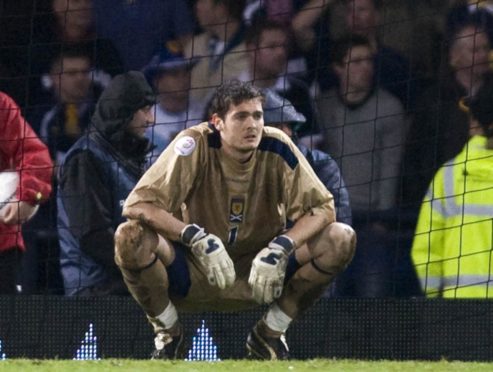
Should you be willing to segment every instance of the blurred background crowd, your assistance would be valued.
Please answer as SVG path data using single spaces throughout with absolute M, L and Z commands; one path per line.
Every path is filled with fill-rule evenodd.
M 18 280 L 18 290 L 26 294 L 65 294 L 60 270 L 60 247 L 56 204 L 57 168 L 70 148 L 90 125 L 98 99 L 114 75 L 131 70 L 141 70 L 158 96 L 153 111 L 155 124 L 147 130 L 148 137 L 155 146 L 147 159 L 151 164 L 182 129 L 208 119 L 207 110 L 211 95 L 222 82 L 231 79 L 250 81 L 265 90 L 275 92 L 304 116 L 303 122 L 293 128 L 293 137 L 303 146 L 325 152 L 337 162 L 351 206 L 338 211 L 338 218 L 352 224 L 358 235 L 357 253 L 349 267 L 336 281 L 328 296 L 339 297 L 407 297 L 424 295 L 411 258 L 411 253 L 420 206 L 436 171 L 447 161 L 458 155 L 472 135 L 467 102 L 491 75 L 493 31 L 493 1 L 464 0 L 91 0 L 2 0 L 0 4 L 0 89 L 14 99 L 34 131 L 47 146 L 54 165 L 53 193 L 32 219 L 22 226 L 26 247 Z

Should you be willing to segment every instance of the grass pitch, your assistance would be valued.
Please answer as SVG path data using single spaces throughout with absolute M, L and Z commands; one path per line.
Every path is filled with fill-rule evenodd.
M 231 360 L 216 362 L 159 361 L 151 361 L 119 359 L 108 359 L 97 361 L 43 360 L 33 360 L 12 359 L 0 361 L 0 371 L 9 371 L 63 372 L 67 371 L 74 372 L 93 372 L 117 371 L 121 372 L 132 371 L 160 372 L 164 371 L 183 372 L 241 372 L 245 371 L 260 372 L 264 371 L 273 372 L 311 372 L 316 371 L 359 372 L 363 371 L 380 372 L 386 371 L 413 372 L 429 371 L 460 372 L 493 371 L 493 363 L 457 362 L 440 361 L 436 362 L 400 361 L 364 361 L 321 359 L 302 361 L 281 361 L 275 362 L 236 360 Z

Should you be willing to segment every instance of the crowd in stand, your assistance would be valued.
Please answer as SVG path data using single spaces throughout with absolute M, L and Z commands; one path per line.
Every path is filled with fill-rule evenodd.
M 26 294 L 106 295 L 127 293 L 114 260 L 114 230 L 122 222 L 121 205 L 115 206 L 111 194 L 123 190 L 128 194 L 146 168 L 155 161 L 179 131 L 208 119 L 208 108 L 214 91 L 226 80 L 249 81 L 267 93 L 291 103 L 298 119 L 289 120 L 291 135 L 300 147 L 324 153 L 342 176 L 334 195 L 349 195 L 337 211 L 338 219 L 351 223 L 358 237 L 355 257 L 326 295 L 335 297 L 406 297 L 429 293 L 420 284 L 428 279 L 426 270 L 418 270 L 417 276 L 411 254 L 420 207 L 435 174 L 444 164 L 463 152 L 472 135 L 469 105 L 485 82 L 491 82 L 491 47 L 493 45 L 493 1 L 466 0 L 430 1 L 420 0 L 51 0 L 46 2 L 19 0 L 0 8 L 0 89 L 18 104 L 2 96 L 0 111 L 16 108 L 44 145 L 39 143 L 40 160 L 44 151 L 48 151 L 52 165 L 45 166 L 51 185 L 38 181 L 42 197 L 30 195 L 20 200 L 41 205 L 35 216 L 22 224 L 25 245 L 19 239 L 0 244 L 0 278 L 11 277 L 9 288 L 0 287 L 4 294 L 19 291 Z M 112 115 L 125 121 L 124 109 L 107 103 L 102 98 L 111 99 L 115 76 L 128 71 L 141 71 L 156 95 L 155 102 L 137 96 L 129 105 L 138 110 L 152 104 L 149 114 L 141 119 L 148 125 L 145 135 L 148 141 L 133 142 L 120 133 L 120 124 L 102 130 L 100 123 Z M 118 150 L 124 185 L 84 185 L 95 181 L 91 175 L 100 172 L 114 172 L 96 163 L 104 164 L 104 145 L 96 160 L 76 153 L 94 140 L 87 133 L 98 132 Z M 16 164 L 4 150 L 10 132 L 0 132 L 0 169 L 22 169 L 28 163 L 17 156 Z M 480 273 L 480 283 L 467 282 L 467 286 L 489 286 L 488 273 Z M 88 276 L 88 283 L 73 273 L 79 260 L 79 270 Z M 26 141 L 31 129 L 15 140 Z M 107 205 L 120 208 L 118 218 Z M 87 135 L 89 143 L 82 146 L 79 140 Z M 0 235 L 12 231 L 0 226 Z M 469 297 L 464 289 L 456 296 Z M 459 261 L 462 252 L 453 257 Z

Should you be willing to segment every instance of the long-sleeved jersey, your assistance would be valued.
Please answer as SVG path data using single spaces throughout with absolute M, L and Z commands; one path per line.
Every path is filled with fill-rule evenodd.
M 150 202 L 188 223 L 195 223 L 221 238 L 233 260 L 260 251 L 270 240 L 305 214 L 327 214 L 330 221 L 335 219 L 333 196 L 320 181 L 296 145 L 279 129 L 264 127 L 260 144 L 248 162 L 241 164 L 227 156 L 221 150 L 220 134 L 205 122 L 180 133 L 141 179 L 126 200 L 125 208 L 141 202 Z

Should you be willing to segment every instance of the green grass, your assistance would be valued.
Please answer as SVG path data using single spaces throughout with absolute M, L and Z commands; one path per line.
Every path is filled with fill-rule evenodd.
M 110 371 L 140 371 L 151 372 L 155 371 L 190 372 L 239 372 L 248 371 L 257 372 L 262 371 L 275 372 L 279 371 L 290 372 L 320 371 L 357 372 L 363 371 L 380 372 L 389 371 L 404 372 L 439 371 L 448 372 L 493 371 L 493 363 L 457 362 L 441 361 L 437 362 L 397 361 L 365 361 L 321 359 L 302 361 L 267 362 L 257 361 L 232 360 L 217 362 L 154 361 L 150 361 L 119 359 L 107 359 L 99 361 L 42 360 L 11 359 L 0 361 L 0 371 L 8 371 L 23 372 L 27 371 L 46 372 L 75 372 L 79 371 L 88 372 L 95 371 L 99 372 Z

